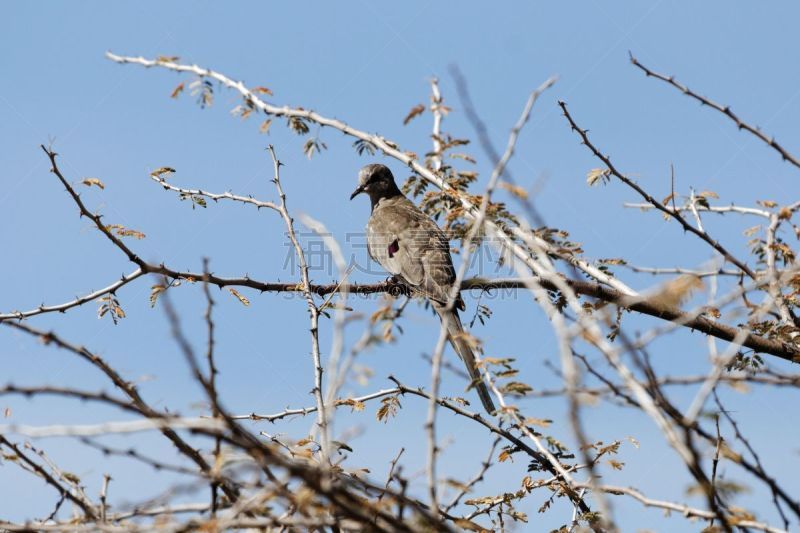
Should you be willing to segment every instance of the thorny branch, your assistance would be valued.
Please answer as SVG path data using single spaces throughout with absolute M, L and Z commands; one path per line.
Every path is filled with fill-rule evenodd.
M 672 76 L 667 76 L 651 70 L 642 64 L 629 52 L 630 61 L 635 66 L 644 72 L 646 76 L 655 78 L 665 82 L 704 105 L 714 109 L 725 115 L 735 123 L 738 129 L 747 131 L 758 138 L 780 154 L 782 159 L 790 163 L 796 167 L 800 168 L 800 160 L 789 152 L 773 138 L 768 136 L 762 132 L 760 128 L 751 125 L 741 120 L 728 106 L 724 106 L 698 94 L 679 82 Z
M 634 190 L 655 208 L 670 216 L 676 220 L 684 230 L 694 234 L 707 243 L 718 252 L 727 260 L 739 268 L 752 279 L 756 280 L 756 275 L 748 266 L 732 255 L 729 251 L 700 228 L 696 228 L 687 222 L 680 212 L 663 205 L 643 189 L 635 182 L 623 174 L 611 163 L 610 158 L 602 153 L 591 142 L 588 137 L 588 131 L 580 128 L 569 113 L 565 102 L 560 100 L 559 104 L 572 129 L 579 134 L 583 144 L 605 165 L 609 172 L 623 183 Z

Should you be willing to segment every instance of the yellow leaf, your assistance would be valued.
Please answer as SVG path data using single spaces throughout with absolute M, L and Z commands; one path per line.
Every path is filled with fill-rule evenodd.
M 719 199 L 719 195 L 713 191 L 707 190 L 708 191 L 704 191 L 697 193 L 697 196 L 701 197 Z
M 229 292 L 237 298 L 243 305 L 248 306 L 250 305 L 250 301 L 244 296 L 239 293 L 238 291 L 233 288 L 228 288 Z
M 766 208 L 773 208 L 777 206 L 777 202 L 770 200 L 758 200 L 756 203 Z
M 272 120 L 271 119 L 267 119 L 260 125 L 259 129 L 259 133 L 268 133 L 271 125 Z
M 511 453 L 507 450 L 503 450 L 498 456 L 498 461 L 500 462 L 504 462 L 508 460 L 513 460 Z
M 90 187 L 94 185 L 102 189 L 106 188 L 105 187 L 104 185 L 99 179 L 95 178 L 86 178 L 81 181 L 82 185 L 83 184 Z

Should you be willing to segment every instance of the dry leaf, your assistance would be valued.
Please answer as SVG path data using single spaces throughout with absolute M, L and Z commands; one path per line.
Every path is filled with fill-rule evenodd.
M 740 381 L 730 381 L 726 383 L 731 389 L 739 393 L 745 394 L 750 392 L 750 388 L 747 383 Z
M 185 86 L 183 82 L 181 82 L 175 87 L 170 96 L 172 98 L 177 98 L 184 90 Z
M 531 492 L 536 486 L 535 482 L 534 482 L 530 476 L 525 476 L 522 481 L 522 485 L 525 490 L 529 492 Z
M 453 522 L 455 525 L 463 530 L 482 532 L 483 531 L 487 531 L 483 527 L 467 519 L 463 518 L 459 518 Z
M 742 455 L 730 448 L 724 441 L 720 441 L 720 452 L 722 456 L 734 462 L 740 463 L 742 459 Z
M 757 225 L 749 228 L 743 231 L 743 235 L 747 237 L 750 237 L 757 233 L 762 227 L 761 225 Z
M 237 298 L 243 305 L 248 306 L 250 305 L 250 301 L 244 296 L 239 293 L 238 291 L 233 288 L 228 288 L 229 292 Z
M 381 399 L 382 406 L 378 410 L 376 414 L 377 420 L 386 423 L 390 417 L 396 416 L 398 409 L 402 407 L 400 403 L 397 395 L 388 397 Z
M 426 108 L 423 104 L 419 104 L 413 107 L 412 107 L 407 116 L 404 118 L 403 123 L 405 125 L 407 124 L 416 117 L 420 115 L 424 112 Z
M 97 178 L 85 178 L 80 182 L 83 184 L 90 187 L 94 185 L 102 189 L 106 188 L 105 187 L 103 183 Z
M 658 305 L 662 305 L 670 307 L 677 307 L 689 297 L 695 290 L 703 288 L 703 282 L 698 276 L 692 275 L 682 275 L 664 284 L 664 285 L 658 293 L 652 297 L 652 301 Z
M 706 190 L 708 191 L 704 191 L 697 193 L 697 196 L 701 197 L 719 199 L 719 195 L 713 191 Z
M 552 420 L 529 417 L 524 420 L 524 425 L 534 425 L 545 428 L 552 424 Z
M 127 228 L 119 224 L 112 224 L 104 227 L 108 232 L 112 232 L 116 233 L 119 237 L 133 237 L 140 240 L 145 238 L 145 234 L 139 231 Z
M 498 188 L 505 189 L 513 195 L 519 198 L 524 200 L 528 199 L 528 192 L 522 187 L 517 185 L 513 185 L 507 182 L 501 182 L 498 184 Z
M 157 169 L 150 173 L 150 175 L 156 178 L 163 179 L 164 179 L 162 175 L 176 172 L 174 168 L 168 167 L 161 167 Z
M 144 233 L 136 230 L 126 228 L 122 228 L 117 230 L 117 234 L 122 237 L 133 237 L 139 240 L 143 239 L 146 237 Z
M 151 308 L 154 307 L 160 294 L 165 291 L 167 287 L 162 284 L 158 284 L 151 287 L 151 293 L 149 299 Z
M 473 164 L 476 164 L 476 160 L 472 157 L 467 154 L 461 153 L 450 153 L 448 157 L 456 159 L 461 159 L 469 162 Z
M 596 168 L 591 170 L 587 174 L 587 184 L 592 187 L 597 181 L 601 179 L 606 179 L 611 172 L 607 169 Z
M 625 463 L 611 459 L 610 459 L 606 462 L 615 470 L 622 470 L 624 466 Z
M 365 402 L 359 401 L 352 399 L 341 399 L 336 401 L 336 406 L 343 405 L 350 406 L 353 412 L 359 412 L 365 410 Z

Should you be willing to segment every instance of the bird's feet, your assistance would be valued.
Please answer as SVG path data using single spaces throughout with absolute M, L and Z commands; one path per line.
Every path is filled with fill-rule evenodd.
M 388 287 L 388 293 L 394 297 L 405 296 L 410 296 L 410 291 L 403 281 L 398 277 L 393 275 L 387 278 L 385 282 Z

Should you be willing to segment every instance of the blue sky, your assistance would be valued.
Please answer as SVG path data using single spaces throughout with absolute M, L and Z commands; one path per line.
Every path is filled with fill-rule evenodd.
M 239 102 L 231 92 L 217 91 L 214 107 L 202 111 L 188 94 L 174 101 L 168 95 L 184 77 L 168 72 L 114 64 L 104 58 L 105 50 L 128 55 L 173 55 L 274 91 L 273 102 L 309 108 L 386 137 L 419 154 L 429 150 L 430 115 L 401 124 L 411 106 L 429 101 L 429 78 L 438 75 L 450 113 L 444 129 L 458 136 L 474 136 L 461 108 L 447 67 L 457 64 L 496 145 L 502 146 L 530 91 L 554 73 L 561 79 L 537 104 L 510 168 L 521 185 L 538 187 L 535 201 L 549 225 L 568 230 L 590 258 L 619 257 L 646 266 L 697 266 L 712 258 L 711 251 L 656 215 L 622 209 L 622 202 L 639 200 L 617 183 L 589 189 L 584 176 L 598 164 L 570 131 L 555 102 L 564 99 L 574 117 L 618 167 L 659 198 L 669 194 L 669 164 L 675 164 L 677 190 L 715 190 L 724 202 L 751 204 L 758 199 L 797 201 L 797 170 L 721 116 L 640 73 L 628 61 L 628 49 L 650 68 L 671 74 L 762 127 L 791 150 L 800 145 L 800 77 L 796 39 L 797 2 L 689 2 L 663 0 L 632 2 L 488 3 L 257 3 L 253 2 L 19 3 L 7 5 L 0 27 L 0 147 L 3 186 L 0 190 L 0 300 L 3 311 L 59 302 L 107 284 L 133 267 L 83 219 L 49 171 L 39 144 L 53 140 L 68 178 L 100 177 L 107 189 L 83 190 L 83 198 L 108 221 L 142 230 L 148 237 L 132 244 L 144 258 L 198 271 L 205 256 L 217 274 L 287 281 L 296 279 L 283 269 L 286 252 L 283 224 L 274 213 L 221 203 L 194 210 L 148 180 L 149 171 L 166 164 L 179 170 L 170 181 L 177 185 L 275 198 L 265 144 L 273 143 L 284 165 L 283 180 L 291 210 L 314 214 L 341 240 L 364 227 L 368 214 L 367 201 L 347 201 L 360 167 L 373 159 L 356 156 L 349 139 L 330 129 L 319 132 L 329 149 L 309 161 L 301 152 L 303 141 L 276 121 L 268 137 L 258 133 L 259 119 L 239 120 L 227 112 Z M 216 295 L 222 394 L 231 410 L 269 412 L 311 404 L 312 373 L 303 300 L 241 291 L 253 302 L 247 309 L 224 291 Z M 128 316 L 116 326 L 97 318 L 95 305 L 30 321 L 99 351 L 140 386 L 149 401 L 194 414 L 201 397 L 170 338 L 162 312 L 148 305 L 151 280 L 140 280 L 117 294 Z M 585 410 L 586 423 L 598 441 L 636 436 L 642 447 L 623 446 L 624 472 L 608 473 L 607 482 L 637 486 L 653 497 L 703 503 L 683 495 L 690 480 L 662 443 L 651 422 L 633 411 L 605 406 Z M 548 323 L 526 294 L 491 302 L 494 316 L 473 331 L 484 339 L 487 355 L 516 357 L 526 381 L 539 390 L 559 384 L 544 362 L 559 361 Z M 725 393 L 742 426 L 753 435 L 768 469 L 784 474 L 787 488 L 800 490 L 797 415 L 785 395 L 756 388 L 749 396 Z M 407 398 L 399 416 L 386 425 L 374 423 L 374 405 L 361 415 L 343 415 L 336 429 L 362 428 L 351 443 L 363 463 L 381 480 L 399 446 L 406 446 L 405 472 L 412 476 L 424 467 L 423 403 Z M 1 381 L 111 388 L 96 372 L 73 358 L 5 329 L 0 332 Z M 375 371 L 368 386 L 348 389 L 358 395 L 387 386 L 390 372 L 409 384 L 428 385 L 430 368 L 420 355 L 432 351 L 439 331 L 435 317 L 412 304 L 398 343 L 364 354 L 359 362 Z M 110 494 L 114 503 L 134 502 L 157 476 L 129 460 L 102 461 L 99 453 L 60 438 L 38 443 L 97 494 L 104 471 L 116 473 Z M 16 423 L 84 422 L 125 418 L 121 413 L 79 402 L 0 398 Z M 466 478 L 478 469 L 491 442 L 489 437 L 442 413 L 441 435 L 452 440 L 442 460 L 445 475 Z M 32 495 L 53 496 L 43 484 L 6 463 L 0 465 L 0 518 L 23 519 L 49 513 Z M 706 371 L 706 340 L 682 330 L 661 341 L 652 351 L 656 367 L 678 374 Z M 697 526 L 616 498 L 616 516 L 623 528 L 692 529 Z M 173 293 L 190 335 L 202 346 L 202 293 L 188 285 Z M 746 255 L 745 219 L 706 217 L 707 229 L 739 255 Z M 553 435 L 571 442 L 563 404 L 550 400 L 523 400 L 528 415 L 555 420 Z M 532 531 L 560 525 L 570 513 L 564 504 L 543 516 L 535 512 L 545 496 L 524 502 Z M 490 494 L 523 479 L 525 464 L 503 464 L 476 494 Z M 739 501 L 770 522 L 776 518 L 762 489 L 758 487 Z M 172 449 L 155 435 L 142 437 L 142 448 L 173 459 Z M 271 430 L 301 437 L 313 421 L 302 419 Z M 471 148 L 484 184 L 491 168 L 475 143 Z M 655 280 L 619 272 L 628 284 L 643 289 Z M 457 395 L 464 383 L 448 374 L 442 388 Z M 630 317 L 630 332 L 642 331 L 656 322 Z M 355 308 L 368 314 L 379 305 L 375 298 L 359 300 Z M 675 390 L 675 402 L 686 406 L 692 394 Z M 330 324 L 323 325 L 322 346 L 330 346 Z M 375 156 L 405 178 L 402 166 Z M 362 330 L 354 325 L 347 337 L 353 343 Z M 326 282 L 332 278 L 320 271 L 313 281 Z M 355 281 L 376 281 L 360 274 Z

